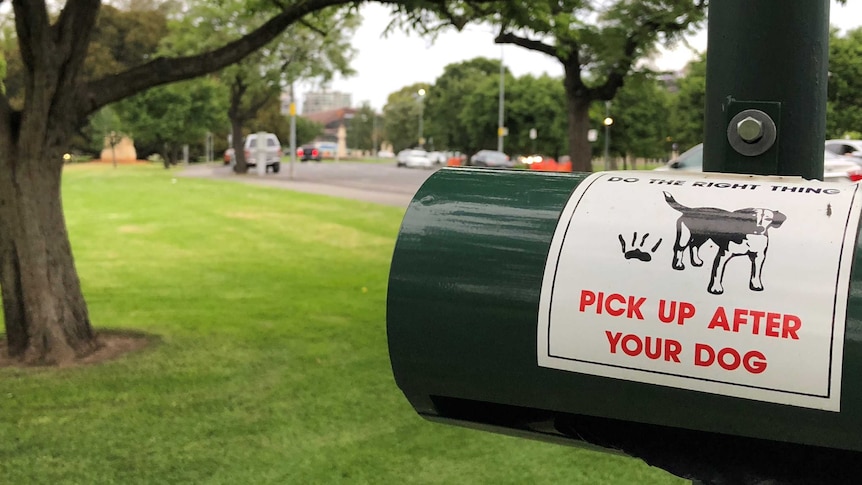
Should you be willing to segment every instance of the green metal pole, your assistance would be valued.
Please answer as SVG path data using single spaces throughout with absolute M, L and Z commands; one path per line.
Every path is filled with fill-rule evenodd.
M 714 172 L 728 172 L 764 175 L 796 175 L 811 179 L 823 177 L 829 28 L 829 0 L 823 0 L 712 0 L 709 7 L 704 170 Z

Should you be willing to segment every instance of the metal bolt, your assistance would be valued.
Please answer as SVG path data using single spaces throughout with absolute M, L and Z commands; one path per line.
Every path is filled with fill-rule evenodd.
M 741 139 L 747 143 L 754 143 L 761 139 L 763 135 L 763 129 L 762 122 L 750 116 L 740 121 L 737 125 L 737 132 Z

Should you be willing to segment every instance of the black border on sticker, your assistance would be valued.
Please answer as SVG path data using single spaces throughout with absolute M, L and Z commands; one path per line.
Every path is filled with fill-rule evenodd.
M 565 241 L 578 206 L 593 184 L 603 179 L 610 174 L 605 173 L 591 181 L 581 194 L 572 211 L 563 234 L 555 264 L 548 309 L 546 357 L 569 361 L 627 370 L 650 374 L 670 376 L 697 381 L 722 384 L 740 388 L 756 389 L 779 393 L 801 396 L 827 399 L 831 398 L 833 368 L 835 364 L 834 359 L 835 333 L 838 292 L 844 259 L 844 250 L 850 225 L 850 220 L 856 198 L 859 192 L 859 184 L 854 188 L 853 195 L 850 202 L 840 249 L 833 302 L 832 315 L 832 322 L 830 335 L 827 391 L 826 395 L 799 392 L 731 382 L 659 371 L 647 370 L 640 368 L 624 366 L 554 355 L 550 353 L 551 343 L 551 318 L 556 281 L 561 257 Z M 619 378 L 628 381 L 647 383 L 633 379 Z M 686 388 L 665 384 L 660 384 L 665 387 Z M 848 278 L 847 294 L 849 298 L 849 288 L 850 282 Z M 586 372 L 574 371 L 568 371 L 586 374 Z M 604 377 L 596 374 L 588 374 Z

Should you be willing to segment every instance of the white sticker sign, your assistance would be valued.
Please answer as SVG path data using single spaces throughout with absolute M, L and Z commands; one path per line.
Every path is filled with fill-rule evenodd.
M 537 348 L 538 366 L 749 399 L 840 412 L 841 377 L 847 296 L 862 199 L 857 184 L 810 182 L 797 178 L 744 176 L 723 174 L 674 174 L 654 172 L 596 173 L 579 184 L 563 211 L 551 243 L 540 299 Z

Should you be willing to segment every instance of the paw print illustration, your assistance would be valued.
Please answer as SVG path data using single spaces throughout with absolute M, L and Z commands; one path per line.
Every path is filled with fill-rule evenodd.
M 632 237 L 631 246 L 628 248 L 626 242 L 622 234 L 618 235 L 618 238 L 620 242 L 625 259 L 636 259 L 645 262 L 650 262 L 652 259 L 652 254 L 654 254 L 660 246 L 662 242 L 661 237 L 649 250 L 645 250 L 645 246 L 650 234 L 648 233 L 644 234 L 640 240 L 638 245 L 638 233 L 634 232 Z

